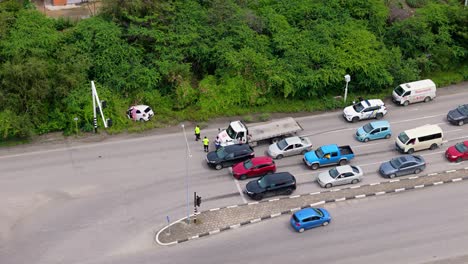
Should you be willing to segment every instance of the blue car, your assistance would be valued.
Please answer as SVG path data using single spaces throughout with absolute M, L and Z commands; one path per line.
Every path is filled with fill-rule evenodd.
M 362 142 L 367 142 L 370 140 L 383 139 L 383 138 L 387 139 L 391 137 L 392 133 L 390 126 L 388 121 L 376 121 L 367 124 L 359 128 L 358 129 L 355 135 L 356 135 L 356 139 Z
M 305 230 L 308 229 L 320 226 L 325 226 L 329 224 L 331 220 L 331 217 L 328 211 L 323 208 L 307 208 L 298 211 L 293 214 L 290 220 L 292 227 L 297 231 L 301 233 Z

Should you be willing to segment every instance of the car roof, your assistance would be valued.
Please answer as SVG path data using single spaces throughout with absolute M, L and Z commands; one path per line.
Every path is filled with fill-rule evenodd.
M 245 126 L 244 125 L 241 121 L 234 121 L 230 123 L 230 126 L 236 131 L 246 130 Z
M 384 120 L 380 120 L 382 121 L 377 121 L 371 122 L 372 127 L 374 128 L 389 127 L 389 122 Z
M 262 176 L 268 178 L 268 182 L 275 181 L 284 181 L 294 179 L 294 177 L 291 173 L 287 172 L 281 172 L 277 173 L 269 174 L 264 176 Z
M 437 125 L 424 125 L 413 129 L 411 129 L 404 131 L 410 139 L 411 138 L 420 137 L 421 135 L 426 133 L 427 130 L 428 134 L 437 133 L 442 133 L 442 129 Z
M 413 90 L 422 88 L 433 87 L 435 88 L 436 87 L 435 83 L 432 80 L 428 79 L 424 79 L 426 80 L 422 80 L 413 82 L 406 83 L 399 85 L 402 87 L 406 90 Z
M 424 161 L 422 157 L 421 156 L 417 156 L 411 155 L 407 154 L 409 155 L 402 155 L 397 158 L 403 163 L 409 161 L 417 161 L 415 162 L 420 161 L 416 158 L 422 159 L 420 160 Z
M 256 165 L 269 163 L 273 163 L 273 161 L 271 157 L 265 156 L 261 156 L 259 157 L 255 157 L 251 159 L 253 164 Z
M 360 102 L 366 107 L 371 106 L 379 106 L 384 105 L 384 102 L 380 99 L 367 99 Z
M 313 209 L 315 208 L 306 208 L 301 210 L 300 210 L 295 213 L 296 217 L 300 220 L 302 220 L 306 218 L 314 216 L 320 216 L 318 217 L 322 216 L 316 212 L 317 211 Z
M 327 145 L 321 146 L 322 149 L 325 153 L 337 151 L 338 149 L 337 145 L 333 144 L 331 145 Z
M 251 147 L 247 144 L 232 144 L 234 145 L 229 145 L 224 147 L 224 148 L 226 152 L 234 152 L 244 150 L 251 150 L 253 151 Z
M 337 166 L 336 169 L 340 174 L 348 172 L 352 172 L 353 171 L 351 166 L 349 165 L 344 165 L 342 166 Z
M 294 144 L 298 144 L 303 142 L 301 141 L 300 137 L 296 136 L 294 136 L 292 137 L 285 138 L 286 142 L 289 144 L 287 145 Z

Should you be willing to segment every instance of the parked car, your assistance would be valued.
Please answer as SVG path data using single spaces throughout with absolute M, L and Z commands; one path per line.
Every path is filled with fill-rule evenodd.
M 452 162 L 460 162 L 468 159 L 468 141 L 464 141 L 456 144 L 453 146 L 451 146 L 446 150 L 445 155 L 448 160 Z
M 455 109 L 449 111 L 447 115 L 447 120 L 452 124 L 456 125 L 461 126 L 464 124 L 468 123 L 468 104 L 463 104 L 465 105 L 460 105 Z
M 244 180 L 247 178 L 262 176 L 268 174 L 276 172 L 276 165 L 272 158 L 265 156 L 260 157 L 255 157 L 233 165 L 230 169 L 234 178 Z
M 218 150 L 209 152 L 206 157 L 207 163 L 210 167 L 214 167 L 217 170 L 230 166 L 254 157 L 254 150 L 247 144 L 237 144 L 224 147 L 220 147 Z
M 327 171 L 320 173 L 317 179 L 317 181 L 321 186 L 326 188 L 330 188 L 337 185 L 350 184 L 348 183 L 355 184 L 360 182 L 363 175 L 363 170 L 359 166 L 345 165 L 343 166 L 338 166 Z
M 293 228 L 297 231 L 301 233 L 305 230 L 320 226 L 325 226 L 329 224 L 331 220 L 331 216 L 327 210 L 323 208 L 306 208 L 296 212 L 291 216 L 290 223 Z
M 295 137 L 289 137 L 282 140 L 276 143 L 270 145 L 267 152 L 269 156 L 275 159 L 280 159 L 287 156 L 297 155 L 301 154 L 302 155 L 311 150 L 312 145 L 309 139 L 304 137 L 293 136 Z
M 380 119 L 387 113 L 387 109 L 383 101 L 379 99 L 371 99 L 369 100 L 363 100 L 348 107 L 344 108 L 343 113 L 343 117 L 348 121 L 353 123 L 361 120 L 373 118 Z
M 386 162 L 382 163 L 379 169 L 379 171 L 383 177 L 393 178 L 397 176 L 401 176 L 409 174 L 417 174 L 424 170 L 426 166 L 425 161 L 422 156 L 416 155 L 403 155 Z
M 150 106 L 144 105 L 134 105 L 136 106 L 131 106 L 127 111 L 127 117 L 133 120 L 138 121 L 147 121 L 151 119 L 154 115 L 154 113 Z
M 362 142 L 367 142 L 370 140 L 383 139 L 383 138 L 387 139 L 391 137 L 392 133 L 390 126 L 388 121 L 376 121 L 367 124 L 359 128 L 358 129 L 355 135 L 356 135 L 356 139 Z
M 281 173 L 268 174 L 260 178 L 261 179 L 251 181 L 247 183 L 246 188 L 244 192 L 251 198 L 255 200 L 260 200 L 267 196 L 282 195 L 290 195 L 296 188 L 296 180 L 294 176 L 288 172 L 279 172 Z
M 392 94 L 392 98 L 395 103 L 399 105 L 407 106 L 411 103 L 420 102 L 424 102 L 426 103 L 432 100 L 436 97 L 436 85 L 430 78 L 425 80 L 421 80 L 413 82 L 401 84 L 395 88 Z

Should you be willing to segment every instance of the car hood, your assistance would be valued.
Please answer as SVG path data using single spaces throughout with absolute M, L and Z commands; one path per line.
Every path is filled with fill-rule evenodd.
M 330 176 L 329 171 L 325 171 L 325 172 L 320 173 L 318 176 L 319 181 L 325 184 L 330 183 L 335 181 L 335 179 Z
M 278 154 L 282 152 L 278 147 L 276 143 L 275 144 L 271 144 L 268 149 L 269 152 L 275 154 L 277 154 L 278 152 Z
M 260 193 L 264 191 L 264 188 L 261 188 L 258 184 L 257 180 L 252 181 L 248 182 L 246 186 L 246 190 L 249 192 L 256 193 Z
M 304 153 L 304 158 L 308 161 L 313 161 L 318 160 L 318 158 L 316 154 L 315 155 L 315 151 L 311 150 L 313 151 L 310 151 L 305 154 Z
M 244 162 L 239 162 L 241 163 L 238 163 L 233 166 L 232 165 L 232 170 L 234 174 L 243 174 L 248 172 L 247 168 L 246 170 L 243 163 Z
M 363 136 L 363 135 L 367 134 L 362 127 L 361 127 L 357 129 L 357 133 L 359 136 Z
M 452 156 L 460 156 L 461 154 L 460 152 L 456 150 L 455 146 L 450 146 L 446 151 L 446 153 Z
M 215 151 L 211 151 L 213 152 L 209 152 L 207 155 L 207 160 L 210 161 L 218 161 L 220 160 L 217 155 Z
M 448 115 L 451 119 L 456 120 L 462 119 L 463 117 L 461 113 L 456 109 L 449 111 Z
M 356 112 L 353 107 L 354 106 L 347 106 L 349 107 L 345 107 L 343 111 L 344 113 L 344 114 L 348 115 L 352 115 L 356 114 Z
M 383 163 L 382 163 L 380 167 L 380 171 L 385 172 L 383 173 L 388 174 L 396 172 L 397 170 L 391 166 L 390 162 L 385 162 Z
M 232 141 L 232 140 L 227 133 L 226 130 L 221 131 L 218 135 L 219 139 L 220 139 L 221 143 L 224 143 Z

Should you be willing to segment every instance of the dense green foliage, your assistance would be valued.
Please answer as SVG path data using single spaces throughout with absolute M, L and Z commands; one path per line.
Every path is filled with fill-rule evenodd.
M 92 108 L 90 80 L 95 80 L 100 98 L 109 102 L 104 115 L 113 119 L 114 126 L 108 131 L 135 130 L 151 127 L 184 119 L 205 119 L 220 115 L 243 115 L 251 111 L 309 111 L 342 106 L 332 97 L 342 94 L 345 73 L 352 76 L 349 88 L 353 94 L 384 94 L 399 83 L 431 77 L 440 85 L 468 79 L 468 11 L 457 1 L 406 1 L 417 8 L 413 17 L 389 24 L 389 1 L 373 0 L 292 0 L 288 1 L 266 0 L 187 0 L 183 1 L 139 0 L 104 0 L 101 15 L 76 22 L 48 18 L 26 4 L 10 0 L 0 2 L 0 139 L 17 138 L 54 131 L 75 132 L 74 117 L 78 117 L 80 131 L 92 131 Z M 156 119 L 144 124 L 131 122 L 124 116 L 128 105 L 137 104 L 149 104 L 155 110 Z

